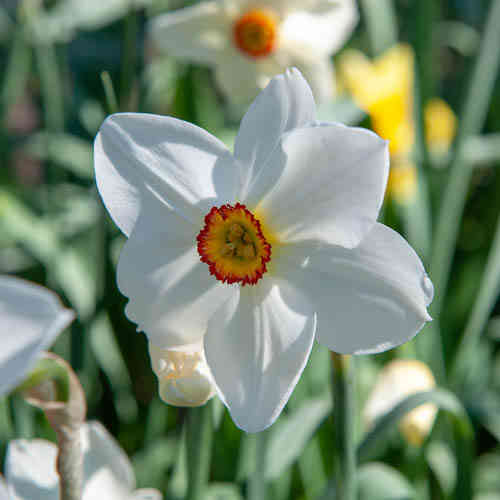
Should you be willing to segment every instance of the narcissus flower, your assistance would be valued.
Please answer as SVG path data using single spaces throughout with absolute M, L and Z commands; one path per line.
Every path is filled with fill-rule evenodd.
M 434 389 L 436 385 L 434 377 L 430 369 L 422 362 L 415 360 L 399 359 L 388 363 L 381 372 L 371 393 L 363 412 L 365 421 L 368 426 L 373 425 L 374 421 L 388 412 L 407 397 L 414 394 Z M 431 430 L 437 413 L 437 407 L 431 403 L 426 403 L 414 409 L 405 415 L 400 422 L 400 430 L 407 440 L 414 445 L 421 445 Z
M 2 347 L 0 353 L 0 395 L 6 393 L 21 382 L 35 364 L 41 352 L 49 347 L 60 333 L 67 327 L 74 317 L 74 313 L 70 310 L 64 308 L 54 293 L 40 286 L 14 277 L 0 276 L 0 315 L 1 343 Z
M 83 456 L 83 468 L 84 472 L 82 500 L 162 500 L 162 494 L 154 489 L 143 489 L 135 490 L 135 478 L 131 463 L 123 450 L 102 425 L 97 422 L 90 422 L 83 425 L 80 430 Z M 11 500 L 31 500 L 35 499 L 54 500 L 59 499 L 59 477 L 56 470 L 57 447 L 54 443 L 41 439 L 26 440 L 20 439 L 9 442 L 5 464 L 5 476 Z
M 361 354 L 383 351 L 411 339 L 430 318 L 426 310 L 434 291 L 419 258 L 400 235 L 376 221 L 383 200 L 389 166 L 388 144 L 371 131 L 316 121 L 314 100 L 310 88 L 297 70 L 290 70 L 272 80 L 243 117 L 233 155 L 219 140 L 194 125 L 169 117 L 130 113 L 113 115 L 105 121 L 96 137 L 94 155 L 97 186 L 110 215 L 128 238 L 120 257 L 117 273 L 119 289 L 130 299 L 125 312 L 154 345 L 166 350 L 201 342 L 216 389 L 238 426 L 247 431 L 259 431 L 270 425 L 278 416 L 289 397 L 307 361 L 314 338 L 336 352 Z
M 289 66 L 297 66 L 310 82 L 315 98 L 323 101 L 333 95 L 333 76 L 330 56 L 341 48 L 357 23 L 357 11 L 355 0 L 266 0 L 262 1 L 248 0 L 216 0 L 202 2 L 197 5 L 157 17 L 150 28 L 155 46 L 180 58 L 206 65 L 214 65 L 217 82 L 236 107 L 246 107 L 262 88 L 266 86 L 270 78 L 282 72 Z
M 414 53 L 410 46 L 399 43 L 372 62 L 360 51 L 350 50 L 343 54 L 340 61 L 340 72 L 346 87 L 356 101 L 371 117 L 373 130 L 383 138 L 388 140 L 392 163 L 387 191 L 389 195 L 402 204 L 411 201 L 417 190 L 417 169 L 411 158 L 415 142 L 414 103 L 413 89 L 414 85 Z M 424 108 L 426 142 L 431 151 L 445 152 L 449 147 L 454 136 L 456 127 L 456 120 L 452 110 L 443 100 L 435 98 L 429 101 Z

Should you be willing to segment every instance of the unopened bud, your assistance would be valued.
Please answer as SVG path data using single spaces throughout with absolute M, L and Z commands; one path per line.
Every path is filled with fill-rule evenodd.
M 170 349 L 164 349 L 157 347 L 150 343 L 149 350 L 153 370 L 158 377 L 160 398 L 166 403 L 177 406 L 192 407 L 203 405 L 216 394 L 210 371 L 205 359 L 202 345 L 191 345 L 180 348 Z
M 363 416 L 368 427 L 372 426 L 375 420 L 385 414 L 410 395 L 435 389 L 435 380 L 431 371 L 424 363 L 414 360 L 399 359 L 388 363 L 381 372 L 364 408 Z M 421 445 L 431 431 L 437 412 L 436 406 L 431 403 L 426 403 L 407 413 L 401 420 L 399 426 L 400 430 L 409 443 L 416 445 Z

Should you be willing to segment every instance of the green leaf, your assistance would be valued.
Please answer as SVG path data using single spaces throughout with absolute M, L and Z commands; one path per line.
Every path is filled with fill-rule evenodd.
M 478 398 L 476 393 L 472 395 L 477 396 L 470 400 L 471 411 L 476 419 L 500 442 L 500 395 L 492 391 L 482 391 Z
M 233 484 L 225 483 L 211 483 L 208 487 L 206 492 L 204 496 L 203 495 L 203 500 L 242 500 L 243 498 L 237 486 Z
M 31 136 L 30 140 L 25 145 L 26 151 L 40 159 L 51 161 L 55 164 L 71 172 L 75 175 L 81 178 L 89 181 L 93 180 L 93 173 L 92 146 L 90 142 L 69 134 L 63 133 L 40 132 Z
M 459 430 L 467 440 L 472 436 L 472 428 L 464 408 L 454 394 L 443 389 L 438 389 L 433 391 L 423 392 L 411 395 L 397 405 L 389 412 L 378 419 L 374 427 L 365 437 L 358 447 L 358 460 L 361 462 L 368 460 L 376 451 L 380 443 L 383 442 L 390 433 L 397 425 L 400 419 L 410 411 L 419 406 L 426 403 L 433 403 L 439 408 L 450 414 L 453 418 Z
M 137 418 L 138 410 L 137 403 L 133 396 L 132 385 L 128 370 L 117 342 L 110 322 L 106 313 L 102 313 L 93 321 L 90 327 L 90 344 L 100 367 L 108 378 L 112 387 L 112 391 L 116 409 L 120 419 L 126 422 L 130 422 Z
M 358 107 L 351 98 L 340 98 L 326 103 L 318 108 L 317 115 L 319 121 L 334 122 L 339 122 L 348 125 L 358 125 L 366 116 L 365 112 Z
M 458 52 L 463 56 L 468 57 L 473 55 L 476 51 L 479 45 L 480 39 L 479 33 L 472 27 L 460 21 L 441 21 L 435 31 L 440 45 L 446 45 L 452 48 Z
M 451 495 L 456 483 L 456 460 L 452 451 L 447 443 L 435 440 L 430 442 L 425 452 L 426 458 L 430 468 L 436 477 L 443 491 L 447 496 Z
M 279 477 L 281 473 L 299 457 L 313 434 L 325 418 L 331 411 L 332 404 L 330 394 L 326 393 L 323 397 L 312 398 L 305 400 L 299 409 L 288 415 L 282 415 L 278 421 L 274 424 L 269 443 L 266 462 L 267 466 L 267 479 L 274 479 Z
M 59 242 L 56 234 L 46 221 L 35 215 L 34 212 L 21 201 L 13 195 L 4 190 L 0 190 L 0 228 L 1 232 L 6 234 L 14 240 L 20 243 L 38 260 L 46 264 L 51 260 L 58 250 Z
M 392 0 L 361 0 L 360 4 L 370 40 L 370 44 L 372 48 L 373 55 L 378 56 L 397 42 L 397 21 Z
M 169 467 L 173 466 L 178 456 L 179 448 L 177 439 L 170 438 L 159 438 L 152 442 L 146 447 L 134 455 L 132 459 L 134 469 L 136 473 L 138 485 L 144 487 L 158 484 L 162 484 L 165 474 Z
M 95 307 L 96 287 L 95 273 L 91 269 L 84 253 L 68 245 L 57 252 L 57 257 L 52 260 L 49 269 L 53 274 L 59 285 L 77 311 L 81 319 L 87 319 L 93 312 Z
M 474 491 L 477 493 L 491 493 L 496 491 L 497 495 L 500 491 L 500 449 L 495 453 L 488 453 L 479 457 L 476 464 L 476 473 L 474 479 Z
M 382 463 L 373 462 L 362 466 L 358 470 L 358 496 L 359 500 L 411 500 L 415 498 L 416 492 L 406 478 L 396 470 Z
M 470 356 L 476 349 L 483 331 L 495 304 L 500 291 L 500 217 L 497 224 L 495 235 L 488 257 L 481 281 L 480 288 L 462 338 L 458 347 L 453 366 L 452 374 L 452 378 L 455 383 L 460 383 L 470 367 L 468 361 Z

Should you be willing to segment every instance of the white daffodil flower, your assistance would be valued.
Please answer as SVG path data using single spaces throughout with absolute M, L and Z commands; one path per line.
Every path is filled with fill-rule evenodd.
M 160 397 L 164 402 L 177 406 L 193 407 L 203 405 L 214 396 L 216 391 L 209 368 L 204 355 L 202 342 L 192 345 L 174 349 L 164 349 L 157 347 L 150 343 L 149 350 L 152 367 L 158 379 Z
M 296 66 L 302 71 L 311 85 L 316 101 L 321 102 L 332 97 L 334 81 L 330 56 L 339 50 L 350 35 L 358 20 L 358 16 L 355 0 L 263 0 L 212 0 L 159 16 L 152 22 L 151 35 L 156 47 L 179 58 L 215 67 L 215 77 L 220 87 L 237 108 L 246 107 L 267 84 L 272 77 L 284 71 L 287 67 Z
M 2 346 L 0 353 L 0 395 L 6 393 L 22 381 L 27 374 L 34 366 L 41 352 L 49 347 L 58 335 L 67 327 L 74 317 L 73 311 L 63 308 L 59 298 L 52 292 L 40 286 L 17 278 L 6 276 L 0 276 L 0 323 Z
M 364 408 L 363 415 L 367 426 L 371 427 L 376 420 L 391 410 L 398 404 L 410 395 L 435 389 L 436 383 L 434 377 L 428 366 L 418 360 L 398 359 L 387 364 L 380 373 L 373 389 Z M 437 407 L 431 403 L 426 403 L 407 413 L 401 421 L 399 426 L 402 433 L 409 442 L 415 445 L 421 445 L 432 429 L 437 412 Z
M 432 299 L 433 287 L 417 255 L 398 233 L 376 222 L 388 176 L 389 156 L 387 143 L 369 130 L 316 121 L 313 94 L 298 70 L 293 69 L 273 79 L 244 116 L 235 143 L 234 155 L 212 135 L 189 123 L 168 117 L 129 113 L 111 115 L 103 124 L 95 140 L 94 156 L 97 186 L 111 217 L 128 238 L 120 257 L 117 274 L 120 291 L 130 299 L 125 311 L 154 345 L 168 350 L 201 341 L 217 391 L 238 426 L 251 433 L 265 429 L 276 419 L 289 397 L 307 361 L 314 338 L 335 352 L 360 354 L 384 351 L 411 339 L 430 318 L 426 308 Z
M 81 442 L 83 454 L 83 468 L 84 472 L 82 500 L 162 500 L 162 494 L 154 489 L 143 489 L 135 490 L 135 478 L 132 466 L 127 456 L 114 439 L 100 423 L 95 421 L 86 423 L 81 427 Z M 59 477 L 56 470 L 57 447 L 54 443 L 41 439 L 20 439 L 11 441 L 8 446 L 5 463 L 5 476 L 8 490 L 12 500 L 59 500 Z

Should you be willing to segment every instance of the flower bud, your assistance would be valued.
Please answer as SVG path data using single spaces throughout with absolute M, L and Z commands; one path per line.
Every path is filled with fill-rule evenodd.
M 158 378 L 160 398 L 168 404 L 177 406 L 192 407 L 203 405 L 216 394 L 210 371 L 205 358 L 202 345 L 200 344 L 178 347 L 171 349 L 163 349 L 149 343 L 149 351 L 153 370 Z
M 431 371 L 424 363 L 416 360 L 399 359 L 388 363 L 381 372 L 365 406 L 363 413 L 364 419 L 368 427 L 372 426 L 375 420 L 388 412 L 407 397 L 413 394 L 431 390 L 435 388 L 435 380 Z M 399 428 L 407 441 L 416 446 L 421 445 L 431 430 L 438 410 L 433 403 L 426 403 L 412 410 L 403 417 L 399 424 Z

